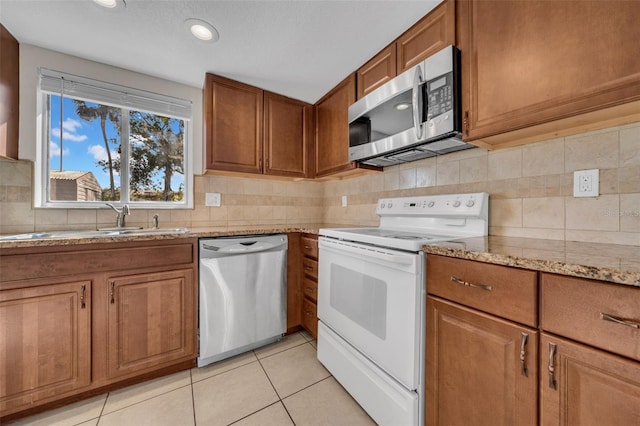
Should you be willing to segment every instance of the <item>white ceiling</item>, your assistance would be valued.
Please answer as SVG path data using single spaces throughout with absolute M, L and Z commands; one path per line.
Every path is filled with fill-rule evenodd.
M 308 102 L 313 103 L 438 4 L 441 0 L 259 0 L 255 1 L 183 0 L 126 0 L 126 7 L 113 11 L 99 7 L 90 0 L 0 0 L 0 21 L 20 42 L 50 49 L 197 87 L 202 87 L 205 73 L 210 72 Z M 213 24 L 221 34 L 217 43 L 201 42 L 191 36 L 184 24 L 187 18 L 200 18 Z

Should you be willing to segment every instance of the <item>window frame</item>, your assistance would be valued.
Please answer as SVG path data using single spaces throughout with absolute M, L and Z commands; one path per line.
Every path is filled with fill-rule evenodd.
M 34 207 L 39 208 L 74 209 L 85 209 L 108 208 L 105 203 L 110 203 L 119 208 L 125 204 L 138 209 L 193 209 L 193 123 L 192 102 L 190 101 L 133 88 L 42 68 L 38 68 L 39 80 L 37 90 L 37 138 L 36 161 L 34 165 Z M 50 117 L 50 106 L 48 100 L 50 95 L 79 99 L 120 108 L 122 115 L 121 144 L 128 147 L 120 152 L 121 164 L 127 164 L 126 168 L 120 171 L 120 201 L 63 201 L 49 200 L 50 188 L 50 143 L 49 139 Z M 184 181 L 184 198 L 182 202 L 150 201 L 146 200 L 138 201 L 129 199 L 129 157 L 130 153 L 129 132 L 129 113 L 133 110 L 184 120 L 183 155 Z M 97 91 L 116 92 L 124 99 L 128 96 L 133 99 L 133 105 L 123 105 L 110 100 L 92 99 L 82 96 L 75 96 L 71 94 L 43 89 L 42 79 L 51 76 L 63 78 L 67 81 L 78 82 L 82 85 L 91 86 Z M 144 108 L 144 100 L 161 104 L 175 103 L 180 112 L 173 115 L 170 111 L 158 111 L 153 108 Z

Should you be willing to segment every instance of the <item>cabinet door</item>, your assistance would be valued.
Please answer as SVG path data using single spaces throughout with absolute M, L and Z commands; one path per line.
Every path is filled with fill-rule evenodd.
M 206 168 L 213 170 L 232 171 L 250 173 L 262 173 L 262 129 L 263 107 L 263 90 L 218 76 L 207 74 L 205 80 L 204 103 Z
M 43 402 L 89 385 L 91 378 L 91 281 L 77 281 L 4 291 L 0 291 L 0 411 L 3 415 L 30 407 L 36 402 Z
M 540 379 L 541 399 L 540 408 L 542 425 L 574 425 L 589 426 L 612 425 L 640 425 L 640 363 L 543 333 L 541 337 L 541 356 Z
M 316 138 L 315 173 L 317 177 L 328 175 L 355 167 L 349 160 L 348 152 L 349 148 L 348 108 L 355 100 L 355 75 L 353 74 L 344 80 L 316 104 L 315 112 L 316 120 Z
M 366 95 L 390 80 L 397 75 L 396 64 L 396 44 L 395 42 L 388 46 L 357 70 L 357 98 L 359 99 Z
M 14 159 L 18 159 L 18 136 L 19 114 L 19 45 L 17 41 L 1 23 L 0 26 L 0 105 L 3 105 L 0 109 L 0 157 L 5 157 Z
M 427 300 L 426 387 L 426 425 L 537 425 L 537 355 L 538 333 L 532 329 L 429 296 Z
M 169 363 L 182 359 L 187 360 L 196 356 L 196 286 L 192 269 L 166 272 L 160 272 L 111 278 L 108 282 L 109 294 L 108 325 L 108 377 L 112 378 L 126 375 L 132 373 L 139 374 L 146 369 L 154 370 L 161 367 L 163 363 Z
M 499 1 L 458 1 L 457 10 L 458 45 L 462 51 L 463 81 L 463 116 L 467 113 L 464 135 L 466 140 L 474 140 L 626 103 L 640 98 L 640 57 L 637 53 L 637 44 L 640 37 L 640 2 L 634 1 Z
M 449 45 L 455 45 L 455 0 L 446 0 L 434 9 L 397 39 L 397 73 L 399 74 L 408 69 L 416 65 L 434 53 Z
M 265 174 L 282 176 L 305 177 L 307 173 L 308 143 L 312 122 L 312 106 L 302 102 L 269 92 L 264 92 L 264 126 Z

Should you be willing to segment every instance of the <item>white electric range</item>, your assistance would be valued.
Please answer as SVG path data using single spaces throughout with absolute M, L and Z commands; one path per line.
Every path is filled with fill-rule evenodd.
M 421 247 L 428 244 L 488 234 L 488 193 L 471 193 L 399 198 L 385 198 L 378 201 L 376 212 L 380 217 L 380 226 L 376 228 L 344 228 L 320 229 L 319 246 L 318 311 L 318 358 L 342 385 L 379 425 L 416 425 L 424 423 L 424 353 L 426 284 L 425 257 Z

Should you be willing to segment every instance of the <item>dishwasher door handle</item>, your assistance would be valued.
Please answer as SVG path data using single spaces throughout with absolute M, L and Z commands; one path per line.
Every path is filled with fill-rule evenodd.
M 261 242 L 253 241 L 251 242 L 242 242 L 235 244 L 220 247 L 213 245 L 204 243 L 201 245 L 202 249 L 213 251 L 220 254 L 242 254 L 253 253 L 272 250 L 277 250 L 281 248 L 281 246 L 287 243 L 279 244 L 275 244 L 267 242 Z

